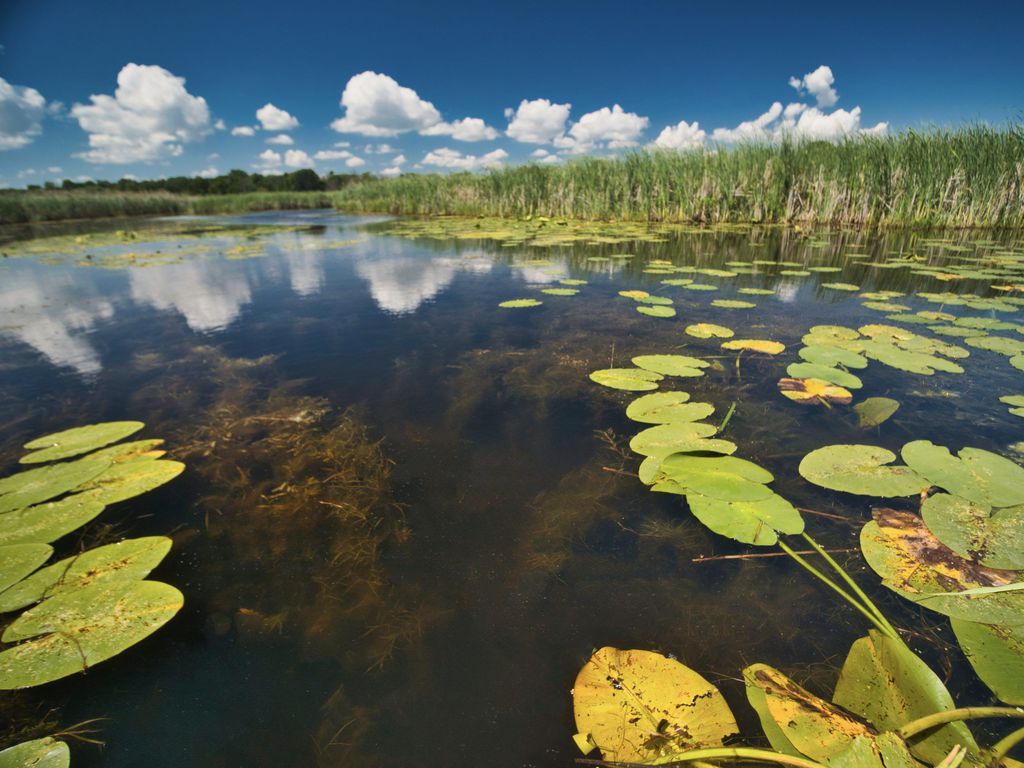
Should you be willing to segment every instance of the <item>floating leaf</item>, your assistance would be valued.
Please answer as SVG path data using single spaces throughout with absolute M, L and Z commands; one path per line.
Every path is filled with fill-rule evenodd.
M 713 425 L 700 422 L 679 422 L 659 425 L 645 429 L 633 437 L 630 442 L 630 448 L 636 453 L 647 456 L 657 456 L 662 457 L 680 451 L 692 450 L 689 446 L 700 438 L 709 437 L 717 432 L 717 428 Z
M 105 508 L 104 504 L 96 500 L 77 493 L 55 502 L 47 502 L 34 506 L 13 511 L 0 515 L 0 545 L 29 542 L 50 543 L 84 525 L 99 515 Z
M 44 543 L 33 542 L 0 546 L 0 594 L 26 577 L 47 560 L 53 552 L 53 548 Z
M 874 446 L 841 444 L 828 446 L 813 451 L 804 457 L 798 468 L 799 474 L 812 483 L 833 490 L 862 495 L 881 497 L 895 497 L 916 495 L 929 486 L 928 482 L 907 466 L 887 466 L 897 459 L 895 454 L 886 449 Z
M 147 439 L 114 445 L 91 453 L 88 458 L 103 458 L 114 464 L 124 463 L 130 461 L 159 459 L 167 452 L 158 448 L 165 443 L 164 439 Z
M 689 403 L 689 394 L 682 392 L 664 392 L 639 397 L 627 406 L 626 416 L 632 420 L 645 423 L 660 424 L 695 421 L 706 418 L 714 412 L 714 406 L 707 403 Z
M 0 593 L 0 613 L 19 609 L 44 599 L 98 583 L 140 580 L 146 577 L 163 559 L 171 548 L 171 539 L 160 536 L 152 536 L 125 540 L 89 550 L 81 554 L 69 557 L 38 571 L 9 589 Z
M 855 292 L 860 290 L 860 286 L 849 283 L 835 282 L 833 283 L 821 283 L 822 287 L 825 288 L 835 290 Z
M 58 460 L 82 454 L 118 441 L 142 429 L 146 425 L 138 421 L 115 421 L 79 427 L 41 437 L 26 443 L 23 447 L 34 452 L 20 458 L 21 463 L 35 463 Z
M 579 289 L 565 288 L 546 288 L 541 290 L 541 293 L 557 296 L 574 296 L 579 293 Z
M 588 280 L 567 278 L 559 280 L 559 284 L 570 286 L 577 286 L 584 285 L 588 284 Z
M 863 303 L 863 307 L 870 309 L 883 312 L 895 312 L 908 311 L 912 308 L 904 305 L 895 303 L 878 301 L 868 301 Z
M 734 332 L 730 329 L 723 326 L 707 323 L 699 323 L 687 326 L 685 332 L 689 335 L 698 338 L 710 338 L 714 337 L 721 338 L 730 338 L 734 336 Z
M 619 291 L 619 295 L 627 298 L 636 299 L 634 300 L 646 298 L 650 296 L 648 292 L 640 290 L 623 290 Z
M 687 494 L 697 494 L 724 501 L 756 501 L 770 498 L 774 493 L 765 485 L 773 479 L 772 474 L 758 465 L 733 456 L 699 456 L 676 453 L 664 457 L 660 467 L 660 473 L 674 488 L 673 492 Z
M 639 313 L 653 317 L 664 318 L 670 318 L 676 316 L 676 311 L 674 308 L 665 306 L 639 306 L 635 308 Z
M 104 472 L 78 487 L 82 492 L 81 496 L 99 501 L 105 505 L 109 505 L 132 498 L 154 489 L 174 479 L 186 468 L 182 462 L 164 460 L 154 461 L 129 461 L 111 465 Z
M 702 369 L 708 367 L 709 363 L 701 359 L 682 355 L 644 355 L 632 358 L 632 363 L 639 368 L 668 376 L 695 377 L 704 375 Z
M 802 405 L 813 405 L 823 403 L 849 404 L 852 400 L 852 394 L 844 388 L 821 379 L 811 378 L 805 379 L 783 378 L 778 381 L 778 387 L 782 395 Z
M 70 764 L 70 752 L 65 742 L 55 740 L 51 736 L 15 745 L 0 752 L 0 768 L 67 768 Z
M 921 514 L 926 526 L 942 543 L 960 555 L 996 569 L 1024 569 L 1024 506 L 1000 509 L 994 513 L 990 507 L 973 503 L 962 497 L 941 493 L 927 498 L 922 505 Z
M 813 363 L 792 363 L 787 368 L 787 373 L 789 377 L 797 379 L 807 379 L 822 380 L 840 387 L 852 389 L 862 388 L 862 380 L 853 374 L 834 367 Z
M 722 344 L 722 349 L 733 350 L 745 350 L 773 355 L 779 354 L 785 350 L 785 345 L 779 342 L 765 340 L 743 339 L 733 339 Z
M 792 535 L 801 533 L 804 527 L 803 520 L 798 511 L 784 498 L 773 492 L 768 498 L 754 501 L 726 501 L 691 493 L 687 495 L 687 501 L 694 516 L 715 533 L 743 543 L 764 546 L 774 545 L 778 540 L 777 533 Z
M 86 457 L 74 461 L 26 470 L 11 476 L 0 479 L 0 513 L 33 505 L 59 496 L 98 476 L 111 466 L 108 459 Z
M 977 348 L 996 352 L 1012 358 L 1024 354 L 1024 340 L 1013 339 L 996 336 L 975 336 L 964 339 L 964 343 L 970 346 Z
M 872 629 L 868 636 L 855 641 L 844 663 L 833 697 L 835 703 L 864 718 L 880 731 L 893 731 L 913 720 L 936 712 L 953 710 L 956 706 L 944 685 L 931 669 L 901 643 Z M 959 743 L 973 752 L 978 752 L 978 747 L 964 723 L 951 723 L 913 738 L 909 746 L 914 756 L 931 764 L 937 764 Z
M 658 382 L 664 378 L 661 374 L 636 368 L 612 368 L 599 370 L 590 373 L 589 378 L 593 381 L 604 386 L 619 390 L 636 391 L 654 390 L 658 388 Z
M 842 365 L 848 368 L 862 369 L 867 367 L 868 361 L 858 353 L 835 346 L 814 345 L 802 347 L 798 352 L 799 356 L 807 362 L 831 367 Z
M 950 623 L 961 647 L 978 676 L 1002 702 L 1013 705 L 1024 705 L 1024 626 L 1000 626 L 983 624 L 954 618 Z
M 183 596 L 176 588 L 159 582 L 139 581 L 126 583 L 99 583 L 55 597 L 21 615 L 4 633 L 3 637 L 28 640 L 0 653 L 0 689 L 7 690 L 36 686 L 86 670 L 136 644 L 171 619 L 183 605 Z
M 697 748 L 719 746 L 738 731 L 736 721 L 720 692 L 700 675 L 677 661 L 650 651 L 626 650 L 604 647 L 597 651 L 580 671 L 572 688 L 576 728 L 582 736 L 588 735 L 601 751 L 603 758 L 610 761 L 646 761 Z
M 970 501 L 987 506 L 1004 507 L 1024 504 L 1024 469 L 1012 461 L 996 454 L 977 448 L 963 448 L 955 458 L 946 447 L 935 445 L 929 441 L 919 440 L 904 444 L 901 454 L 904 462 L 932 484 Z
M 1020 354 L 1013 357 L 1009 361 L 1012 366 L 1017 369 L 1024 371 L 1024 354 Z
M 770 289 L 766 289 L 747 287 L 745 288 L 741 288 L 737 291 L 741 294 L 750 295 L 774 295 L 775 291 Z
M 527 299 L 516 299 L 503 301 L 497 305 L 501 308 L 526 308 L 540 306 L 544 302 L 534 299 Z
M 899 401 L 884 397 L 871 397 L 854 406 L 854 410 L 858 415 L 858 425 L 862 428 L 869 428 L 877 426 L 888 420 L 900 407 Z
M 738 300 L 728 300 L 720 299 L 711 301 L 711 306 L 719 308 L 734 309 L 750 309 L 757 306 L 755 303 Z

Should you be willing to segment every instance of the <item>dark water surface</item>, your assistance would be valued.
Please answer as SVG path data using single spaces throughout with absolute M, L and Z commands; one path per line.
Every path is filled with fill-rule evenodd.
M 716 423 L 736 404 L 725 435 L 777 477 L 773 487 L 795 504 L 867 520 L 868 503 L 810 486 L 795 471 L 805 452 L 835 442 L 868 442 L 895 449 L 912 438 L 1013 454 L 1024 435 L 997 397 L 1024 389 L 1003 355 L 972 349 L 963 374 L 916 375 L 871 363 L 855 398 L 883 395 L 902 401 L 897 417 L 866 434 L 848 409 L 804 408 L 781 398 L 775 387 L 811 325 L 891 323 L 852 293 L 822 288 L 822 282 L 856 283 L 864 291 L 930 291 L 1002 295 L 985 281 L 940 279 L 871 265 L 910 254 L 935 267 L 973 253 L 1021 252 L 1013 237 L 978 233 L 953 237 L 948 248 L 907 235 L 876 237 L 833 233 L 811 237 L 775 230 L 670 235 L 659 242 L 538 248 L 487 241 L 406 239 L 365 231 L 367 220 L 310 211 L 220 219 L 214 223 L 281 228 L 241 240 L 223 231 L 197 233 L 212 220 L 164 222 L 165 240 L 4 258 L 0 271 L 0 471 L 14 468 L 22 442 L 42 433 L 107 419 L 140 419 L 189 469 L 159 491 L 109 510 L 82 533 L 87 545 L 129 535 L 172 534 L 176 547 L 152 577 L 180 587 L 187 603 L 176 619 L 145 642 L 84 674 L 19 696 L 26 713 L 57 709 L 61 725 L 101 716 L 104 750 L 73 745 L 74 766 L 569 766 L 575 757 L 570 689 L 580 665 L 601 645 L 671 652 L 721 687 L 748 734 L 759 732 L 738 679 L 744 665 L 763 660 L 824 695 L 863 623 L 784 558 L 692 562 L 696 556 L 748 552 L 698 525 L 678 497 L 649 493 L 631 474 L 639 463 L 625 445 L 638 428 L 623 416 L 632 394 L 598 387 L 586 374 L 641 354 L 683 352 L 721 363 L 704 377 L 670 384 L 717 407 Z M 949 672 L 954 698 L 986 700 L 939 618 L 927 618 L 885 592 L 855 552 L 842 555 L 893 619 L 921 630 L 920 651 Z M 659 285 L 669 275 L 644 273 L 652 258 L 706 268 L 756 260 L 839 267 L 842 271 L 786 276 L 769 264 L 731 278 L 682 274 L 719 287 L 706 293 Z M 779 358 L 734 354 L 682 333 L 691 322 L 711 322 L 788 345 Z M 617 291 L 638 288 L 673 297 L 679 316 L 668 321 L 643 316 Z M 809 516 L 813 535 L 837 549 L 856 549 L 856 527 Z M 574 297 L 543 296 L 538 289 L 568 277 L 589 280 Z M 505 299 L 536 296 L 544 306 L 523 310 L 498 309 Z M 712 299 L 755 301 L 753 310 L 715 309 Z M 917 311 L 943 308 L 910 295 L 892 299 Z M 1014 320 L 1012 314 L 957 308 L 950 312 Z M 626 263 L 587 260 L 624 251 L 637 256 Z M 77 533 L 58 545 L 59 554 L 81 546 Z M 770 288 L 771 296 L 738 295 L 741 287 Z

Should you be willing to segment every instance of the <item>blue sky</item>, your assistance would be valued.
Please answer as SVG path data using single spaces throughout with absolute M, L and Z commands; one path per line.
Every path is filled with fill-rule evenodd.
M 141 0 L 2 0 L 0 18 L 0 186 L 17 186 L 64 178 L 154 177 L 242 169 L 288 170 L 311 165 L 318 170 L 386 172 L 470 169 L 522 162 L 560 162 L 577 154 L 612 154 L 651 144 L 678 150 L 746 139 L 770 140 L 784 134 L 831 139 L 865 130 L 886 131 L 978 121 L 1001 124 L 1024 116 L 1024 62 L 1018 37 L 1024 25 L 1024 3 L 793 3 L 575 2 L 307 2 L 145 2 Z

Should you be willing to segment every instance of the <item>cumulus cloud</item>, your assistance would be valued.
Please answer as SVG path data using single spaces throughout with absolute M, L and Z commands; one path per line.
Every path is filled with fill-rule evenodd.
M 320 150 L 314 154 L 314 159 L 325 161 L 342 160 L 354 157 L 354 156 L 350 151 L 344 150 Z
M 834 87 L 834 78 L 831 68 L 825 65 L 821 65 L 812 72 L 805 74 L 802 78 L 790 77 L 788 84 L 802 94 L 810 94 L 815 98 L 818 107 L 830 107 L 838 102 L 838 94 Z
M 240 136 L 251 137 L 255 135 L 256 128 L 249 126 L 238 126 L 231 129 L 231 135 L 236 136 Z
M 300 123 L 296 118 L 286 111 L 279 108 L 268 102 L 268 103 L 256 111 L 255 115 L 264 130 L 271 131 L 287 131 L 299 127 Z
M 753 120 L 742 122 L 734 128 L 715 128 L 712 134 L 713 141 L 726 143 L 745 142 L 768 141 L 772 139 L 772 133 L 770 126 L 783 114 L 783 105 L 779 102 L 774 102 L 767 111 Z
M 703 147 L 706 137 L 706 132 L 699 127 L 699 122 L 695 121 L 691 124 L 682 119 L 677 125 L 664 128 L 659 134 L 652 144 L 653 148 L 668 149 L 679 151 L 687 151 Z
M 480 118 L 466 118 L 452 122 L 441 122 L 419 132 L 423 136 L 449 136 L 458 141 L 472 142 L 496 139 L 500 135 L 497 130 L 489 126 Z
M 506 151 L 498 149 L 480 156 L 465 155 L 458 151 L 448 148 L 442 148 L 428 152 L 420 163 L 425 165 L 451 169 L 472 171 L 484 168 L 499 167 L 508 156 Z
M 783 108 L 780 102 L 774 102 L 769 110 L 754 120 L 742 123 L 734 128 L 718 128 L 712 132 L 713 141 L 724 143 L 751 142 L 771 142 L 783 139 L 837 141 L 863 134 L 882 135 L 888 131 L 888 123 L 881 122 L 869 128 L 861 128 L 861 110 L 859 106 L 850 110 L 836 109 L 827 113 L 817 108 L 799 103 L 792 103 Z
M 219 175 L 219 172 L 217 168 L 213 166 L 206 167 L 208 168 L 197 171 L 192 175 L 195 177 L 208 179 L 213 178 Z
M 392 159 L 392 165 L 382 170 L 381 175 L 388 177 L 394 177 L 401 174 L 401 166 L 406 163 L 407 160 L 404 154 L 399 154 Z
M 122 68 L 117 77 L 118 86 L 113 96 L 103 94 L 90 96 L 90 104 L 74 104 L 70 114 L 89 135 L 89 150 L 76 155 L 89 162 L 121 164 L 135 162 L 147 162 L 183 154 L 183 144 L 200 140 L 212 132 L 210 112 L 205 99 L 191 94 L 185 89 L 185 80 L 158 66 L 129 63 Z
M 539 148 L 531 152 L 530 156 L 538 162 L 545 164 L 551 164 L 559 162 L 560 158 L 556 155 L 543 148 Z
M 441 122 L 441 115 L 433 104 L 421 98 L 413 89 L 399 85 L 394 79 L 386 75 L 370 71 L 365 71 L 350 78 L 345 87 L 339 104 L 345 111 L 344 116 L 333 121 L 330 126 L 339 133 L 356 133 L 369 136 L 391 137 L 411 131 L 422 131 Z
M 281 154 L 271 149 L 267 149 L 260 154 L 257 162 L 254 166 L 256 169 L 268 172 L 280 172 L 282 162 L 282 158 Z
M 314 161 L 305 151 L 299 150 L 289 150 L 285 152 L 284 160 L 285 165 L 292 168 L 312 168 L 314 165 Z
M 294 143 L 293 139 L 287 134 L 279 134 L 265 140 L 267 144 L 284 145 L 293 145 Z
M 639 137 L 649 124 L 649 118 L 630 112 L 626 112 L 616 103 L 611 109 L 605 107 L 584 115 L 568 129 L 570 142 L 560 142 L 556 140 L 556 145 L 563 144 L 573 152 L 586 152 L 601 147 L 616 149 L 633 147 L 637 145 Z
M 569 103 L 561 104 L 553 103 L 547 99 L 537 99 L 530 101 L 524 99 L 516 109 L 506 109 L 505 114 L 509 121 L 506 133 L 510 138 L 523 143 L 546 144 L 553 143 L 557 138 L 564 137 L 565 125 L 569 117 L 571 107 Z
M 369 144 L 364 147 L 364 151 L 368 154 L 389 154 L 397 150 L 389 144 L 385 143 L 381 143 L 376 145 Z M 343 144 L 349 147 L 349 142 L 339 142 L 334 146 L 340 146 Z
M 350 168 L 355 168 L 360 167 L 366 164 L 366 160 L 356 156 L 354 156 L 349 158 L 345 161 L 345 165 Z
M 0 150 L 8 150 L 20 148 L 30 143 L 42 132 L 41 121 L 47 111 L 47 104 L 40 92 L 30 87 L 13 85 L 0 77 Z

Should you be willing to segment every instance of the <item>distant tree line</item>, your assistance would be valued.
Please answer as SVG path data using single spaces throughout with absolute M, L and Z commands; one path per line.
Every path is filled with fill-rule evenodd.
M 373 174 L 337 174 L 332 171 L 324 177 L 309 169 L 302 169 L 289 173 L 274 175 L 250 174 L 242 170 L 232 170 L 226 174 L 210 178 L 178 176 L 164 179 L 138 180 L 123 178 L 117 181 L 93 181 L 77 182 L 66 179 L 59 185 L 51 181 L 43 185 L 28 185 L 27 190 L 53 189 L 98 191 L 143 192 L 163 191 L 197 196 L 235 194 L 255 192 L 324 191 L 341 189 L 355 183 L 374 179 Z

